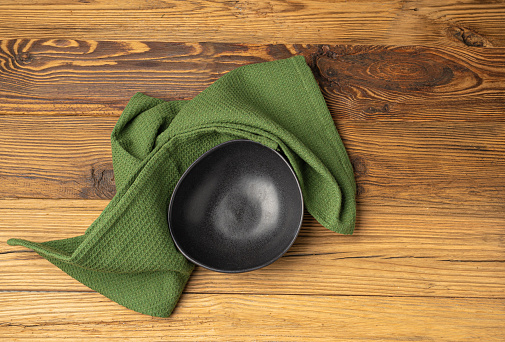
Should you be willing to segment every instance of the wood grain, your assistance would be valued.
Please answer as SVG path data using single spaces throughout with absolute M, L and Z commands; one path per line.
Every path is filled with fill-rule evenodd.
M 433 0 L 341 1 L 319 0 L 201 1 L 153 0 L 5 0 L 0 3 L 0 303 L 0 340 L 69 340 L 288 341 L 505 341 L 505 60 L 505 2 L 469 0 L 454 2 Z M 304 55 L 319 84 L 353 164 L 358 188 L 358 219 L 355 235 L 345 237 L 326 230 L 306 213 L 300 235 L 286 255 L 266 268 L 243 274 L 222 274 L 196 268 L 173 315 L 168 319 L 148 317 L 123 308 L 76 281 L 32 251 L 4 243 L 11 236 L 37 241 L 68 238 L 84 233 L 115 194 L 109 135 L 128 99 L 138 91 L 167 100 L 191 99 L 227 72 L 243 65 L 300 55 Z
M 505 300 L 497 299 L 365 297 L 355 296 L 345 297 L 290 295 L 225 295 L 191 294 L 183 297 L 171 318 L 163 319 L 140 315 L 119 306 L 94 293 L 1 293 L 2 309 L 0 313 L 0 327 L 3 337 L 9 339 L 28 339 L 48 341 L 66 338 L 75 339 L 99 339 L 127 341 L 150 341 L 154 340 L 201 341 L 348 341 L 352 340 L 383 341 L 502 341 L 505 337 L 503 322 L 505 318 Z
M 429 213 L 419 213 L 417 208 L 373 206 L 361 207 L 355 235 L 351 236 L 338 235 L 323 228 L 309 215 L 305 216 L 301 232 L 295 243 L 284 257 L 268 267 L 245 274 L 221 274 L 197 268 L 186 289 L 185 293 L 288 294 L 331 295 L 359 295 L 469 297 L 505 298 L 505 264 L 503 218 L 477 217 L 470 215 L 451 216 Z M 107 202 L 103 200 L 23 200 L 0 200 L 0 242 L 14 236 L 39 241 L 67 238 L 82 234 L 104 208 Z M 40 257 L 34 251 L 3 245 L 0 249 L 0 291 L 91 291 L 86 287 L 74 280 Z
M 45 117 L 27 117 L 5 115 L 0 117 L 0 155 L 2 159 L 0 166 L 0 184 L 2 197 L 99 198 L 112 198 L 116 191 L 114 182 L 110 141 L 110 134 L 117 118 L 101 118 L 97 120 L 92 117 L 59 117 L 55 116 Z
M 358 188 L 358 202 L 363 205 L 380 204 L 391 206 L 405 206 L 429 208 L 451 214 L 471 213 L 477 215 L 504 218 L 505 204 L 505 139 L 505 123 L 486 123 L 402 122 L 398 121 L 373 123 L 357 120 L 336 123 L 354 165 Z M 112 117 L 36 116 L 5 115 L 0 117 L 0 154 L 2 158 L 0 165 L 0 197 L 111 199 L 115 192 L 109 137 L 116 119 Z
M 505 48 L 486 49 L 407 47 L 305 45 L 256 45 L 205 43 L 201 44 L 127 41 L 113 42 L 104 41 L 51 39 L 31 40 L 2 40 L 0 44 L 0 114 L 85 115 L 118 116 L 131 96 L 138 91 L 167 100 L 191 99 L 225 73 L 241 65 L 289 57 L 296 54 L 304 55 L 314 71 L 330 108 L 337 119 L 424 121 L 504 121 L 505 73 Z
M 429 120 L 446 121 L 488 121 L 503 120 L 505 108 L 503 88 L 504 68 L 505 63 L 504 54 L 497 49 L 486 50 L 486 55 L 479 55 L 456 49 L 439 49 L 419 47 L 347 46 L 312 46 L 301 52 L 307 55 L 327 101 L 330 110 L 343 118 L 363 120 L 379 120 L 424 121 Z
M 445 0 L 331 1 L 316 0 L 306 1 L 284 0 L 190 1 L 162 0 L 155 1 L 131 0 L 114 1 L 96 0 L 64 1 L 56 0 L 19 1 L 8 0 L 0 4 L 0 38 L 55 38 L 121 40 L 142 40 L 184 42 L 224 42 L 258 44 L 280 43 L 367 44 L 415 44 L 445 46 L 504 46 L 505 38 L 503 34 L 505 13 L 505 7 L 502 1 L 488 1 L 466 0 L 455 2 Z

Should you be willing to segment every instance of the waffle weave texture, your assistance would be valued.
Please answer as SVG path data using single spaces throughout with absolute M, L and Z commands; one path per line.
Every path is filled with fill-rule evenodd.
M 170 236 L 167 220 L 167 210 L 172 192 L 181 175 L 198 157 L 211 148 L 228 140 L 249 139 L 283 152 L 287 157 L 297 176 L 302 189 L 306 208 L 325 228 L 348 235 L 353 232 L 356 217 L 355 194 L 356 189 L 352 167 L 319 88 L 303 57 L 298 56 L 282 60 L 248 65 L 235 69 L 222 77 L 192 100 L 167 102 L 138 93 L 131 98 L 113 130 L 111 137 L 113 164 L 117 193 L 104 210 L 83 235 L 68 239 L 38 243 L 20 239 L 9 239 L 8 244 L 25 246 L 32 249 L 75 279 L 125 307 L 150 316 L 168 317 L 176 305 L 194 267 L 176 248 Z

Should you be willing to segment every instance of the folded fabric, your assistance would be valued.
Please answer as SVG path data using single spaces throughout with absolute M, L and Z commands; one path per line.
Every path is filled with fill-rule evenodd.
M 144 314 L 162 317 L 170 316 L 194 267 L 175 247 L 169 232 L 167 220 L 167 209 L 172 191 L 183 172 L 202 154 L 218 144 L 235 139 L 250 139 L 283 152 L 297 175 L 302 189 L 306 209 L 326 228 L 344 234 L 352 234 L 355 222 L 355 184 L 352 167 L 315 79 L 302 56 L 287 59 L 244 66 L 226 74 L 192 100 L 167 102 L 138 93 L 132 97 L 114 128 L 111 136 L 114 173 L 117 193 L 101 214 L 82 235 L 73 238 L 39 243 L 18 239 L 10 239 L 7 243 L 31 248 L 75 279 L 123 306 Z

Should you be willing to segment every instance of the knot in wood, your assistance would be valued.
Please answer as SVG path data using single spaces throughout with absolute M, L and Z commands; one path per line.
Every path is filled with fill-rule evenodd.
M 367 171 L 367 168 L 365 160 L 361 156 L 358 156 L 351 158 L 351 163 L 353 167 L 356 178 L 357 177 L 364 175 L 366 175 Z
M 449 33 L 458 40 L 464 43 L 465 45 L 473 47 L 489 47 L 493 45 L 486 38 L 479 34 L 467 28 L 454 26 L 449 28 Z
M 21 52 L 15 56 L 16 61 L 23 64 L 27 64 L 31 62 L 33 58 L 31 54 L 28 52 Z

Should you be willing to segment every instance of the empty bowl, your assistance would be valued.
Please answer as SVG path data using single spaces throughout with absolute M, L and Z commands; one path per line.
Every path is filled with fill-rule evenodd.
M 221 144 L 211 149 L 198 158 L 185 172 L 174 189 L 168 211 L 168 221 L 172 238 L 181 253 L 194 263 L 211 270 L 232 273 L 250 271 L 269 265 L 283 255 L 294 242 L 299 232 L 303 216 L 303 196 L 297 179 L 287 160 L 276 151 L 256 142 L 245 140 L 233 140 Z

